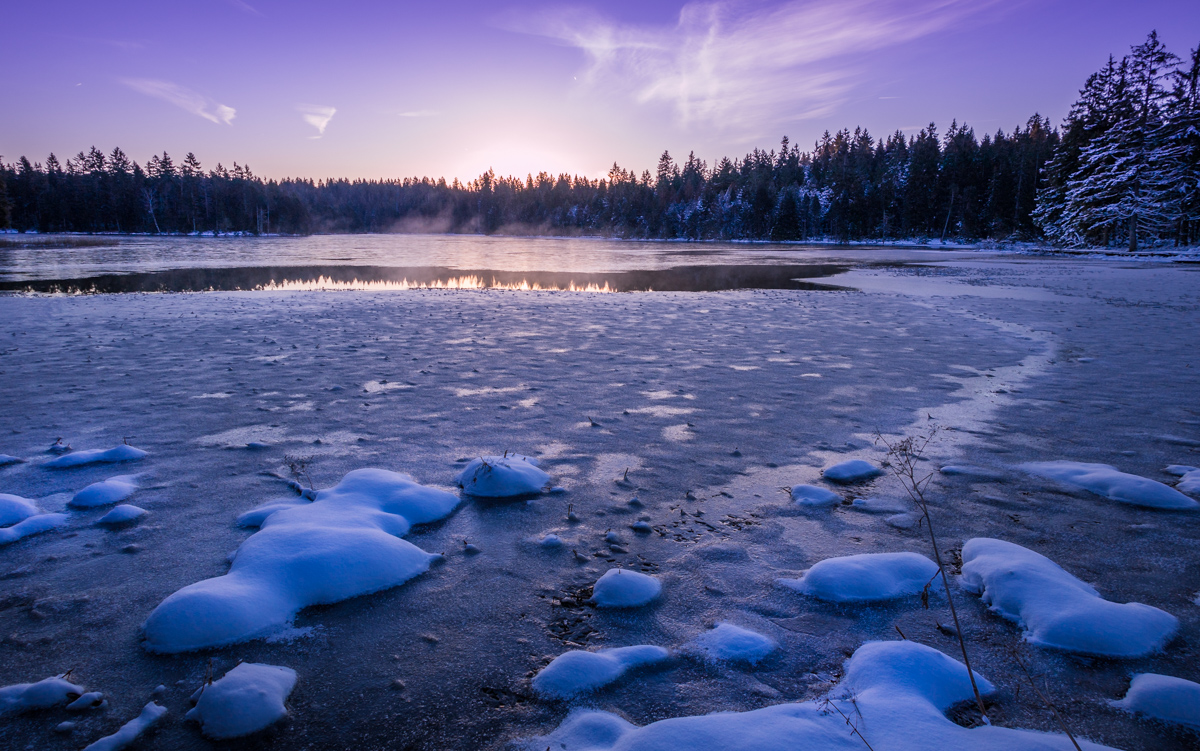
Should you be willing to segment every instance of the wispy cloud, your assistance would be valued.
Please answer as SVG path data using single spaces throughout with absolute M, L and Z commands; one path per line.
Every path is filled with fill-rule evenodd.
M 787 2 L 769 7 L 750 7 L 727 2 L 689 3 L 682 8 L 678 22 L 670 27 L 619 23 L 587 11 L 554 11 L 533 19 L 509 20 L 502 25 L 511 30 L 548 37 L 585 51 L 588 61 L 583 83 L 630 94 L 639 103 L 666 103 L 683 124 L 702 123 L 732 128 L 759 127 L 770 121 L 817 117 L 829 113 L 848 96 L 859 71 L 855 56 L 891 45 L 907 42 L 950 28 L 995 0 L 815 0 Z
M 432 110 L 417 110 L 398 113 L 400 117 L 411 118 L 417 118 L 432 117 L 440 114 L 436 111 Z
M 264 14 L 243 0 L 227 0 L 228 4 L 241 11 L 248 14 L 260 17 L 264 17 Z
M 165 81 L 150 79 L 123 79 L 122 83 L 143 94 L 162 100 L 193 114 L 217 124 L 231 124 L 236 114 L 236 109 L 215 101 L 199 93 L 180 85 Z
M 310 137 L 316 139 L 322 137 L 328 124 L 336 113 L 336 108 L 332 107 L 316 105 L 298 105 L 297 110 L 302 113 L 303 120 L 310 125 L 317 129 L 319 135 Z

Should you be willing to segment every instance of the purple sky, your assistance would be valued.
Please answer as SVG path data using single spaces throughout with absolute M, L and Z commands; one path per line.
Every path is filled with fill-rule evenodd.
M 835 0 L 693 3 L 621 0 L 579 5 L 518 5 L 450 0 L 431 2 L 204 0 L 97 2 L 42 0 L 7 4 L 5 12 L 5 75 L 0 78 L 0 157 L 9 162 L 23 154 L 41 162 L 52 150 L 62 159 L 92 145 L 107 151 L 117 144 L 138 161 L 165 149 L 178 159 L 193 150 L 206 168 L 247 162 L 259 175 L 321 177 L 475 176 L 492 165 L 501 174 L 547 170 L 601 176 L 615 159 L 624 167 L 651 169 L 664 147 L 680 158 L 692 150 L 705 160 L 776 146 L 782 134 L 808 149 L 823 130 L 864 125 L 877 137 L 899 128 L 911 133 L 933 119 L 944 130 L 953 117 L 973 125 L 978 135 L 1023 123 L 1035 110 L 1059 122 L 1088 74 L 1154 30 L 1180 56 L 1200 42 L 1200 15 L 1194 0 L 1065 0 L 990 2 L 979 0 Z

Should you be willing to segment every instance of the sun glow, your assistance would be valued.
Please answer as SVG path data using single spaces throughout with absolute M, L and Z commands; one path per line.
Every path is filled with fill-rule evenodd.
M 613 293 L 617 291 L 606 282 L 603 286 L 595 284 L 577 285 L 572 281 L 566 287 L 546 286 L 524 280 L 517 282 L 500 282 L 493 278 L 488 282 L 480 276 L 469 275 L 430 282 L 411 282 L 406 279 L 398 281 L 337 281 L 325 276 L 320 276 L 315 280 L 285 280 L 255 287 L 256 291 L 398 291 L 421 290 L 482 290 L 579 292 L 598 293 Z

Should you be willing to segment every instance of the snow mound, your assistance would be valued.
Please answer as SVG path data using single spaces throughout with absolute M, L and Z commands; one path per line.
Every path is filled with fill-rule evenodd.
M 816 507 L 836 505 L 841 501 L 841 496 L 825 488 L 804 484 L 791 487 L 790 492 L 792 501 L 803 506 Z
M 594 710 L 575 710 L 550 734 L 522 742 L 518 747 L 528 751 L 542 751 L 547 748 L 578 751 L 792 751 L 811 748 L 826 751 L 863 751 L 865 739 L 873 749 L 893 751 L 925 751 L 931 748 L 968 748 L 974 751 L 1068 751 L 1074 747 L 1064 735 L 989 726 L 967 729 L 952 722 L 943 714 L 952 705 L 974 698 L 965 666 L 931 647 L 907 641 L 864 643 L 847 663 L 845 679 L 823 700 L 800 703 L 787 703 L 745 712 L 722 712 L 706 715 L 665 719 L 639 728 L 612 713 Z M 985 678 L 975 674 L 981 693 L 992 693 L 995 689 Z M 1080 740 L 1080 746 L 1088 751 L 1103 751 L 1104 747 Z M 864 738 L 853 735 L 846 718 L 851 717 Z
M 101 708 L 107 706 L 107 702 L 104 698 L 103 693 L 97 691 L 83 694 L 66 706 L 66 710 L 72 712 L 82 712 Z
M 69 468 L 100 463 L 115 463 L 139 460 L 147 456 L 148 452 L 125 444 L 106 450 L 98 449 L 79 451 L 62 455 L 45 463 L 43 467 L 55 469 Z
M 25 460 L 11 455 L 4 454 L 0 454 L 0 467 L 2 467 L 25 462 Z
M 462 488 L 465 494 L 485 498 L 507 498 L 541 493 L 551 480 L 548 474 L 538 468 L 536 459 L 514 454 L 504 456 L 486 456 L 472 460 L 455 478 L 455 484 Z
M 778 579 L 780 584 L 803 594 L 825 601 L 843 603 L 877 602 L 918 594 L 937 575 L 938 567 L 934 562 L 916 552 L 862 554 L 826 559 L 814 565 L 799 579 Z
M 197 705 L 185 714 L 185 719 L 198 722 L 204 735 L 215 740 L 241 737 L 260 731 L 283 719 L 288 714 L 284 703 L 296 684 L 297 674 L 290 668 L 263 664 L 243 663 L 238 665 L 214 683 L 202 687 L 192 696 Z
M 1079 580 L 1042 555 L 1010 542 L 987 538 L 974 538 L 965 544 L 962 551 L 962 583 L 965 588 L 980 595 L 994 612 L 1024 627 L 1026 641 L 1040 646 L 1071 652 L 1117 658 L 1137 658 L 1160 650 L 1177 632 L 1178 620 L 1164 611 L 1139 603 L 1115 603 L 1103 599 L 1093 587 Z
M 566 543 L 557 535 L 552 533 L 548 533 L 538 541 L 539 545 L 545 548 L 557 548 L 561 547 Z
M 689 649 L 708 659 L 720 661 L 741 662 L 755 665 L 780 647 L 776 641 L 760 633 L 723 622 L 693 640 Z
M 16 495 L 0 493 L 0 526 L 6 526 L 14 524 L 40 513 L 40 509 L 33 501 Z
M 116 733 L 102 738 L 85 747 L 84 751 L 120 751 L 130 746 L 148 729 L 167 713 L 167 709 L 151 701 L 143 709 L 139 716 L 124 724 Z
M 44 709 L 66 704 L 76 699 L 84 693 L 84 687 L 67 682 L 62 676 L 46 678 L 35 683 L 18 684 L 0 687 L 0 717 L 9 717 L 33 710 Z
M 87 509 L 110 505 L 127 499 L 138 489 L 137 480 L 138 475 L 120 475 L 89 485 L 75 494 L 68 504 L 73 508 Z
M 18 523 L 8 527 L 0 528 L 0 545 L 6 545 L 17 541 L 25 537 L 45 532 L 65 524 L 68 518 L 67 514 L 57 513 L 46 513 L 32 516 Z
M 1173 465 L 1167 468 L 1167 471 L 1180 477 L 1175 486 L 1177 490 L 1193 495 L 1200 495 L 1200 468 L 1181 465 Z
M 300 498 L 292 499 L 288 498 L 267 502 L 239 515 L 236 522 L 237 526 L 247 528 L 261 527 L 268 517 L 277 512 L 290 508 L 308 504 L 308 500 Z
M 864 460 L 855 459 L 842 462 L 827 468 L 822 472 L 822 476 L 829 481 L 842 484 L 850 484 L 857 483 L 872 479 L 883 474 L 883 470 Z
M 1019 466 L 1031 474 L 1058 481 L 1070 486 L 1086 490 L 1114 501 L 1151 508 L 1184 510 L 1200 507 L 1199 503 L 1167 485 L 1140 476 L 1124 473 L 1109 465 L 1064 461 L 1028 463 Z
M 603 649 L 597 652 L 571 651 L 557 657 L 533 678 L 532 687 L 539 696 L 550 699 L 568 699 L 583 693 L 594 691 L 615 681 L 632 668 L 657 663 L 669 658 L 668 650 L 648 644 L 621 648 Z
M 620 608 L 644 606 L 661 595 L 662 585 L 658 579 L 652 576 L 634 571 L 618 569 L 610 569 L 598 579 L 593 588 L 592 602 L 600 607 Z
M 128 523 L 147 515 L 147 511 L 139 507 L 131 505 L 118 505 L 108 512 L 100 519 L 96 523 L 100 525 L 118 525 Z
M 1122 700 L 1111 702 L 1112 706 L 1167 722 L 1182 725 L 1200 732 L 1200 684 L 1180 678 L 1150 673 L 1134 675 L 1128 692 Z
M 248 538 L 233 555 L 230 573 L 190 585 L 167 597 L 150 615 L 144 625 L 145 647 L 152 651 L 174 653 L 227 645 L 265 636 L 286 626 L 300 609 L 311 605 L 332 603 L 394 587 L 426 571 L 437 557 L 399 538 L 414 524 L 433 522 L 449 515 L 460 502 L 454 494 L 417 484 L 410 476 L 380 469 L 361 469 L 348 473 L 337 486 L 316 492 L 314 502 L 280 510 L 267 517 L 259 531 Z

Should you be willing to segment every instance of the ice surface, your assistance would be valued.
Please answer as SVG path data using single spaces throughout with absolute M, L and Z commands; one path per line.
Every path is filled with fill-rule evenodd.
M 502 456 L 484 456 L 470 461 L 455 478 L 455 483 L 468 495 L 485 498 L 508 498 L 541 493 L 550 482 L 550 476 L 537 467 L 537 459 L 513 454 Z
M 721 622 L 692 641 L 689 646 L 689 650 L 711 660 L 747 663 L 754 666 L 779 648 L 779 644 L 773 639 L 760 633 L 725 622 Z
M 639 607 L 650 603 L 661 594 L 662 584 L 656 577 L 630 570 L 610 569 L 601 576 L 594 585 L 592 601 L 599 607 L 612 608 L 620 608 Z
M 1133 675 L 1127 696 L 1111 705 L 1133 713 L 1142 714 L 1155 719 L 1184 726 L 1200 732 L 1200 684 L 1180 678 L 1150 673 Z
M 38 506 L 31 500 L 10 494 L 0 493 L 0 527 L 12 525 L 41 512 Z
M 828 489 L 813 485 L 801 484 L 791 487 L 790 491 L 791 499 L 796 503 L 802 506 L 817 507 L 833 506 L 841 502 L 841 496 Z
M 829 481 L 844 484 L 852 484 L 866 481 L 882 475 L 884 471 L 865 460 L 853 459 L 836 464 L 827 468 L 822 472 L 822 476 Z
M 581 694 L 594 691 L 617 680 L 629 670 L 636 667 L 662 662 L 669 658 L 669 651 L 659 646 L 640 645 L 627 647 L 604 649 L 594 652 L 578 650 L 570 651 L 558 656 L 532 679 L 532 687 L 539 696 L 550 699 L 569 699 Z
M 980 595 L 994 612 L 1019 624 L 1025 631 L 1025 640 L 1036 645 L 1071 652 L 1117 658 L 1136 658 L 1160 651 L 1174 636 L 1180 624 L 1175 617 L 1157 608 L 1139 603 L 1116 603 L 1103 599 L 1093 587 L 1079 580 L 1042 555 L 1010 542 L 986 538 L 975 538 L 964 544 L 962 552 L 962 582 L 965 588 Z
M 1020 466 L 1028 472 L 1097 494 L 1112 500 L 1139 506 L 1163 509 L 1188 510 L 1200 507 L 1200 503 L 1166 485 L 1140 476 L 1124 473 L 1109 465 L 1067 461 L 1030 462 Z
M 991 481 L 1003 479 L 1004 475 L 1000 472 L 982 467 L 971 465 L 947 465 L 940 468 L 940 472 L 945 475 L 952 476 L 963 476 L 971 479 Z
M 145 706 L 137 717 L 124 724 L 116 733 L 102 738 L 88 745 L 83 751 L 120 751 L 130 746 L 148 729 L 159 721 L 169 710 L 151 701 Z
M 101 463 L 118 463 L 139 460 L 147 456 L 148 452 L 126 444 L 122 444 L 111 449 L 105 450 L 97 449 L 77 451 L 70 453 L 64 454 L 43 464 L 43 467 L 55 469 L 70 468 Z
M 84 688 L 67 681 L 61 676 L 44 679 L 35 683 L 16 684 L 0 688 L 0 717 L 7 717 L 38 709 L 44 709 L 65 704 L 74 700 L 84 693 Z
M 74 508 L 86 509 L 110 505 L 125 500 L 135 493 L 138 488 L 137 481 L 138 475 L 120 475 L 89 485 L 75 494 L 68 505 Z
M 528 751 L 542 751 L 546 748 L 576 751 L 790 751 L 809 748 L 836 751 L 861 751 L 867 742 L 871 748 L 892 751 L 924 751 L 931 748 L 968 748 L 978 751 L 1066 751 L 1074 747 L 1064 735 L 989 726 L 968 729 L 951 722 L 943 713 L 953 705 L 974 697 L 964 665 L 930 647 L 907 641 L 866 643 L 847 661 L 845 677 L 823 700 L 777 705 L 745 712 L 726 712 L 661 720 L 639 727 L 612 713 L 587 709 L 574 711 L 550 734 L 525 741 L 520 747 Z M 978 673 L 975 678 L 982 693 L 992 694 L 995 688 Z M 1097 751 L 1106 747 L 1080 740 L 1081 748 Z
M 778 579 L 779 583 L 800 593 L 829 602 L 854 603 L 883 601 L 918 594 L 933 580 L 938 571 L 937 564 L 922 555 L 910 552 L 862 554 L 826 559 L 815 564 L 799 579 Z
M 16 524 L 0 529 L 0 546 L 9 544 L 26 537 L 54 529 L 66 523 L 68 516 L 62 513 L 47 513 L 31 516 Z
M 380 469 L 361 469 L 348 473 L 337 486 L 318 492 L 312 503 L 281 510 L 267 517 L 260 529 L 237 550 L 228 574 L 187 586 L 167 598 L 151 613 L 144 626 L 146 648 L 160 652 L 182 652 L 230 644 L 264 636 L 287 625 L 299 610 L 310 605 L 331 603 L 397 586 L 428 570 L 430 563 L 438 558 L 401 539 L 413 525 L 439 520 L 451 513 L 460 501 L 452 494 L 417 484 L 410 476 Z
M 196 704 L 184 718 L 198 722 L 204 735 L 216 739 L 227 739 L 245 736 L 263 730 L 287 716 L 285 702 L 296 684 L 298 674 L 290 668 L 256 663 L 241 663 L 210 685 L 203 686 L 194 697 Z
M 125 524 L 140 518 L 148 514 L 146 510 L 136 506 L 123 504 L 113 508 L 95 523 L 102 525 L 118 525 Z
M 875 514 L 896 514 L 906 512 L 911 508 L 911 504 L 900 499 L 883 497 L 854 498 L 849 508 L 858 511 Z

